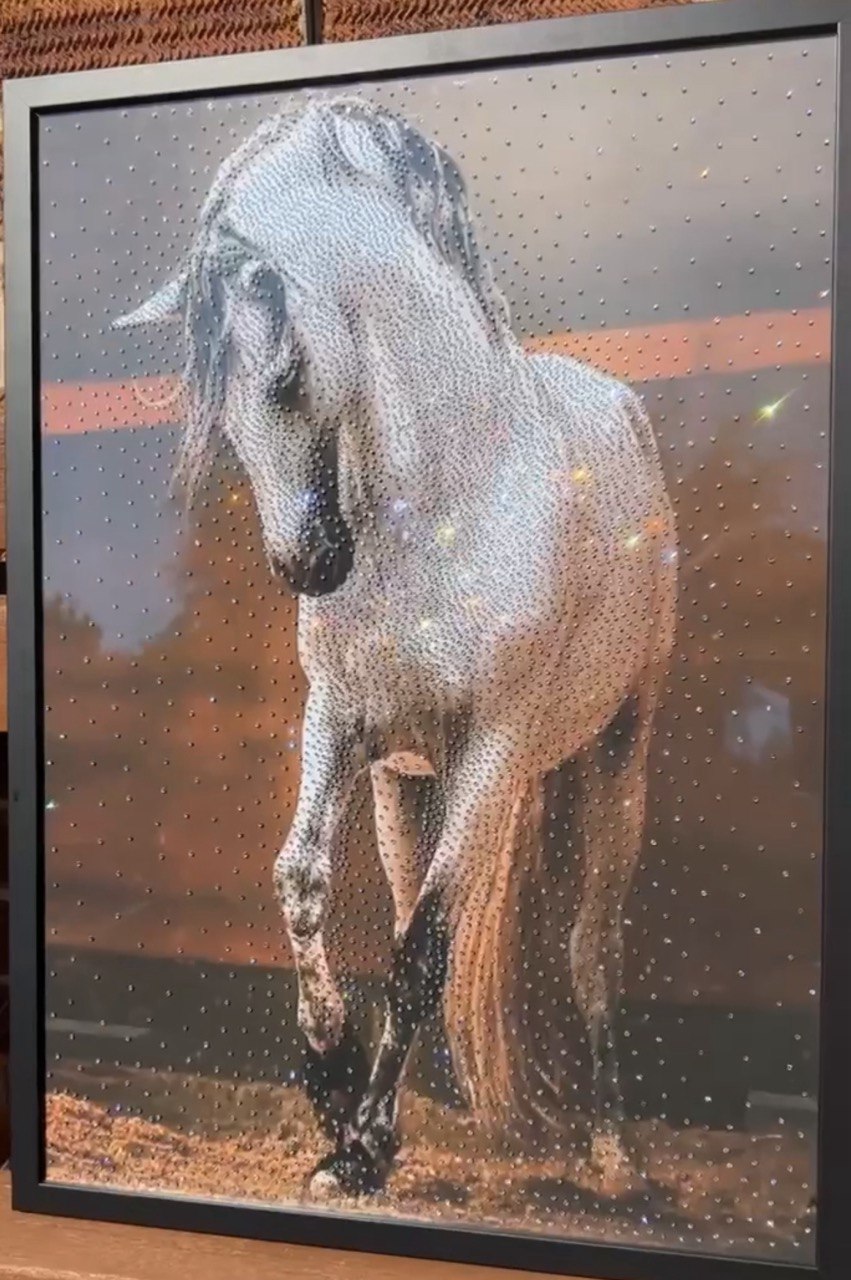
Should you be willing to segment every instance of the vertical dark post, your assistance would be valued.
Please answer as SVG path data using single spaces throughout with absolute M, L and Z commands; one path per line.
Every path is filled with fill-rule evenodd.
M 303 0 L 304 10 L 305 43 L 309 45 L 321 44 L 323 40 L 323 5 L 322 0 Z

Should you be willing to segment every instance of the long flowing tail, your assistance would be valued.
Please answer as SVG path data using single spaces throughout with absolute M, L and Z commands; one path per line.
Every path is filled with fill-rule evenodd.
M 483 851 L 477 879 L 470 886 L 455 921 L 444 1007 L 445 1024 L 455 1073 L 470 1106 L 479 1118 L 510 1139 L 532 1140 L 543 1130 L 569 1130 L 579 1119 L 585 1048 L 572 1005 L 569 965 L 569 874 L 563 858 L 560 865 L 547 858 L 542 839 L 545 795 L 543 778 L 519 786 L 503 825 L 497 851 Z

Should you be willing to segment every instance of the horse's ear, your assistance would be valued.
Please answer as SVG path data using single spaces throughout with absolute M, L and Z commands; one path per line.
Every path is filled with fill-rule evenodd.
M 162 287 L 145 302 L 133 311 L 112 320 L 112 328 L 127 328 L 150 323 L 161 323 L 177 319 L 181 315 L 186 294 L 187 276 L 182 272 L 179 276 Z

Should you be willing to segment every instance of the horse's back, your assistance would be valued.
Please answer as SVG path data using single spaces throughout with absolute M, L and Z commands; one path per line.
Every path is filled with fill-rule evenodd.
M 570 356 L 558 354 L 529 354 L 525 360 L 539 393 L 564 425 L 565 430 L 581 435 L 586 434 L 602 446 L 610 445 L 627 446 L 634 441 L 641 457 L 652 470 L 660 469 L 658 449 L 654 433 L 641 399 L 629 385 Z

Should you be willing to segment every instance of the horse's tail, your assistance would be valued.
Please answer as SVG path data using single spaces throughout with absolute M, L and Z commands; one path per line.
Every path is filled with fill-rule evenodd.
M 576 1021 L 571 1015 L 568 932 L 563 912 L 570 895 L 559 891 L 561 876 L 548 869 L 542 839 L 545 804 L 543 779 L 537 778 L 519 786 L 502 829 L 498 849 L 481 858 L 478 879 L 470 885 L 455 922 L 444 1008 L 446 1031 L 456 1077 L 475 1115 L 508 1137 L 533 1140 L 542 1129 L 567 1129 L 578 1114 L 578 1091 Z

